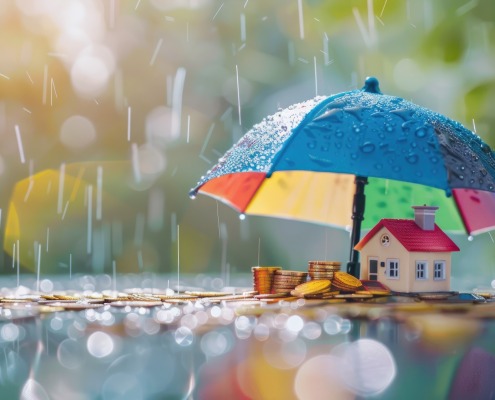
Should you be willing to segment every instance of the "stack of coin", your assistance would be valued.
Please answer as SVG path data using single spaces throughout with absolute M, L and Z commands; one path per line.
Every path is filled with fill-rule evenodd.
M 320 280 L 311 280 L 307 282 L 301 284 L 297 286 L 291 291 L 291 295 L 298 297 L 304 297 L 307 295 L 323 294 L 324 293 L 330 292 L 331 286 L 331 281 L 327 279 Z
M 345 292 L 355 292 L 363 289 L 362 282 L 357 278 L 345 272 L 339 271 L 334 273 L 334 277 L 332 281 L 333 288 Z
M 274 272 L 274 279 L 272 289 L 272 293 L 277 294 L 288 294 L 297 286 L 302 283 L 306 281 L 307 277 L 307 272 L 300 271 L 284 270 L 279 270 Z
M 272 286 L 273 282 L 273 277 L 275 272 L 283 268 L 279 266 L 255 266 L 251 268 L 253 276 L 253 286 L 254 290 L 260 294 L 266 294 L 271 293 Z
M 340 271 L 341 263 L 337 261 L 308 261 L 308 272 L 311 280 L 315 280 L 324 279 L 332 280 L 335 272 Z

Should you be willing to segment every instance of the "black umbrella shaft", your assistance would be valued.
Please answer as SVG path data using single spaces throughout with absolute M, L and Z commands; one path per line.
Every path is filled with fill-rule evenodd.
M 366 177 L 356 176 L 355 181 L 355 192 L 353 200 L 353 209 L 352 216 L 353 224 L 351 233 L 351 237 L 350 260 L 347 266 L 347 272 L 352 275 L 358 278 L 360 273 L 359 252 L 354 248 L 360 240 L 361 230 L 361 223 L 364 218 L 365 206 L 365 186 L 368 182 Z

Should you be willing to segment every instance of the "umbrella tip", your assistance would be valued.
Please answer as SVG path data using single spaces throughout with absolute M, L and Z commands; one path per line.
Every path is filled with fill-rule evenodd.
M 361 89 L 364 91 L 370 93 L 381 94 L 380 88 L 379 86 L 379 82 L 377 78 L 370 76 L 365 79 L 365 83 L 363 88 Z

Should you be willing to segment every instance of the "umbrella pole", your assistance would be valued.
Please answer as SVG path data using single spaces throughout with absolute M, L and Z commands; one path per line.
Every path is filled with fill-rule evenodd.
M 361 223 L 364 218 L 365 206 L 365 186 L 368 182 L 367 178 L 362 176 L 355 176 L 355 186 L 356 188 L 353 200 L 353 210 L 352 217 L 353 223 L 351 237 L 350 259 L 347 265 L 347 272 L 355 277 L 359 278 L 360 273 L 359 252 L 354 248 L 360 240 L 361 228 Z

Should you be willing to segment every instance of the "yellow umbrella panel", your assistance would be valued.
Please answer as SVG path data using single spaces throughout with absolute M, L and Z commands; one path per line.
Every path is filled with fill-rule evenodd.
M 126 194 L 129 190 L 127 183 L 132 171 L 128 162 L 103 162 L 101 163 L 77 163 L 64 165 L 58 170 L 48 169 L 17 182 L 13 190 L 9 204 L 4 235 L 4 251 L 15 259 L 18 257 L 20 264 L 31 271 L 35 269 L 39 251 L 42 250 L 41 257 L 44 269 L 53 272 L 61 261 L 68 263 L 70 253 L 91 253 L 92 230 L 99 224 L 129 218 L 132 214 L 130 205 L 126 203 Z
M 352 207 L 355 190 L 354 175 L 346 174 L 305 171 L 276 171 L 267 179 L 264 173 L 254 172 L 242 172 L 219 177 L 211 180 L 202 186 L 198 191 L 225 202 L 242 213 L 299 220 L 345 228 L 350 228 L 352 224 Z M 366 208 L 363 229 L 370 229 L 383 218 L 413 218 L 411 206 L 425 204 L 439 206 L 437 222 L 444 230 L 464 232 L 464 227 L 453 198 L 446 196 L 443 190 L 417 184 L 379 178 L 368 178 L 369 183 L 366 187 Z

